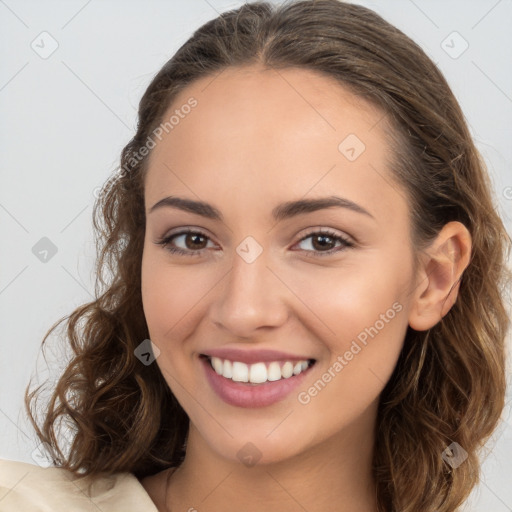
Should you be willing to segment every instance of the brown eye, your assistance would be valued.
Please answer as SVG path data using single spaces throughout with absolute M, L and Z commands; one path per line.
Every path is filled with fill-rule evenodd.
M 198 233 L 188 233 L 184 235 L 181 236 L 184 236 L 184 240 L 186 241 L 185 245 L 191 250 L 204 248 L 205 247 L 201 247 L 206 239 L 207 238 Z M 190 244 L 186 242 L 190 242 Z
M 320 250 L 333 248 L 335 245 L 334 238 L 324 234 L 317 234 L 319 235 L 314 235 L 312 238 L 312 244 L 315 249 Z
M 172 253 L 193 256 L 201 255 L 207 244 L 209 237 L 202 232 L 190 230 L 180 232 L 170 235 L 156 242 L 158 244 L 163 246 L 167 250 Z M 184 244 L 184 248 L 175 246 L 176 241 L 181 239 L 180 244 Z
M 334 254 L 340 252 L 344 249 L 355 246 L 352 242 L 334 232 L 326 230 L 327 231 L 321 231 L 313 232 L 300 240 L 299 244 L 311 238 L 311 241 L 308 245 L 314 250 L 304 249 L 307 252 L 311 252 L 315 255 L 321 256 Z M 339 241 L 338 249 L 335 248 L 336 245 Z

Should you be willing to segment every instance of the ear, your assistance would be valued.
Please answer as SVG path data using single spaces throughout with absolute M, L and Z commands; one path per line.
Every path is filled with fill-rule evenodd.
M 427 330 L 439 322 L 448 312 L 456 301 L 462 274 L 470 262 L 471 250 L 471 236 L 467 228 L 461 222 L 453 221 L 446 224 L 432 243 L 420 256 L 420 262 L 417 273 L 416 286 L 412 293 L 411 306 L 408 319 L 410 327 L 419 331 Z

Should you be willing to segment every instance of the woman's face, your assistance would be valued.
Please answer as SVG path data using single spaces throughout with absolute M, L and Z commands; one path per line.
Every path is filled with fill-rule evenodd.
M 230 67 L 215 78 L 203 78 L 182 91 L 163 120 L 170 122 L 153 136 L 154 143 L 145 184 L 146 230 L 142 267 L 142 299 L 151 339 L 161 352 L 155 362 L 191 420 L 191 432 L 207 449 L 231 460 L 273 462 L 297 455 L 329 439 L 353 439 L 372 433 L 379 395 L 392 373 L 403 344 L 414 284 L 409 215 L 404 193 L 392 182 L 388 164 L 392 156 L 383 136 L 386 125 L 383 113 L 326 77 L 304 69 L 268 70 Z M 172 196 L 175 205 L 161 200 Z M 167 237 L 167 247 L 156 243 Z M 319 201 L 333 200 L 329 208 Z M 186 253 L 171 253 L 173 247 Z

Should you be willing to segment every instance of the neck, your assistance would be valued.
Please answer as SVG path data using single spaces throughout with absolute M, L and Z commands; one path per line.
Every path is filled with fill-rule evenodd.
M 204 512 L 213 511 L 233 512 L 246 511 L 284 512 L 302 510 L 317 512 L 334 509 L 338 512 L 376 512 L 375 484 L 371 470 L 374 444 L 374 433 L 376 409 L 372 406 L 358 420 L 322 443 L 314 445 L 308 450 L 285 460 L 274 463 L 249 467 L 242 464 L 237 460 L 228 459 L 215 452 L 191 424 L 187 445 L 186 457 L 181 466 L 172 474 L 167 491 L 167 504 L 169 512 L 184 510 Z

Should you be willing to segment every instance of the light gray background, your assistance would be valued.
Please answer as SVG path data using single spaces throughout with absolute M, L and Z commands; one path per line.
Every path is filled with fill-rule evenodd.
M 0 367 L 0 457 L 34 463 L 31 455 L 37 445 L 23 410 L 23 392 L 38 363 L 44 378 L 39 349 L 43 335 L 53 322 L 82 303 L 92 299 L 94 250 L 91 216 L 96 190 L 116 168 L 121 150 L 135 132 L 137 103 L 152 77 L 197 27 L 226 9 L 240 6 L 244 2 L 219 0 L 123 0 L 44 1 L 0 0 L 0 121 L 1 186 L 0 191 L 0 318 L 2 329 Z M 355 2 L 371 7 L 418 42 L 445 74 L 465 113 L 478 146 L 488 165 L 499 209 L 511 234 L 512 228 L 512 0 L 387 0 Z M 488 446 L 492 451 L 483 464 L 482 481 L 463 510 L 501 512 L 512 511 L 512 425 L 510 386 L 502 422 Z M 31 250 L 42 237 L 48 237 L 57 248 L 57 253 L 43 263 Z M 59 44 L 55 52 L 43 59 L 30 45 L 42 52 L 51 50 L 52 38 Z

